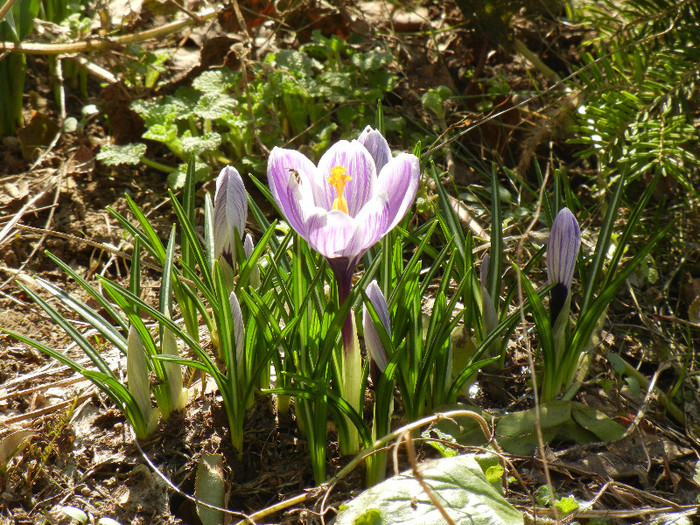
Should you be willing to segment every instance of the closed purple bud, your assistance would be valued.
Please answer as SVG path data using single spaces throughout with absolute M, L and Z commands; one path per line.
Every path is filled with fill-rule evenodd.
M 554 323 L 567 303 L 580 244 L 580 231 L 579 226 L 573 214 L 568 208 L 564 207 L 558 213 L 552 225 L 547 248 L 547 270 L 550 284 L 556 284 L 550 293 L 550 310 L 551 322 Z
M 377 172 L 380 172 L 383 166 L 387 164 L 392 157 L 388 143 L 384 137 L 379 131 L 368 126 L 367 125 L 358 138 L 358 140 L 370 153 L 374 160 Z
M 490 257 L 487 252 L 483 257 L 481 262 L 480 271 L 480 275 L 479 279 L 482 290 L 486 289 L 488 285 L 488 277 L 489 273 Z
M 236 240 L 235 235 L 242 240 L 246 224 L 248 208 L 246 190 L 239 172 L 231 166 L 226 166 L 221 171 L 216 182 L 216 190 L 214 202 L 214 247 L 217 257 L 223 257 L 232 268 L 236 258 L 235 253 Z
M 229 298 L 229 303 L 233 322 L 234 340 L 237 365 L 240 367 L 242 363 L 245 343 L 245 329 L 240 304 L 235 293 L 231 291 Z
M 569 289 L 572 281 L 579 249 L 581 236 L 579 226 L 575 217 L 569 209 L 564 207 L 558 213 L 552 225 L 547 248 L 547 269 L 550 283 L 559 283 Z
M 380 371 L 383 372 L 388 363 L 387 353 L 369 312 L 366 306 L 363 309 L 363 327 L 365 343 L 370 356 L 374 361 Z M 366 294 L 388 334 L 391 334 L 391 328 L 388 307 L 384 296 L 375 279 L 366 287 Z

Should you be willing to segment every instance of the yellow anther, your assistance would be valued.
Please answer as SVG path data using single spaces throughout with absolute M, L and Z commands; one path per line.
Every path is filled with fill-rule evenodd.
M 353 179 L 346 173 L 346 169 L 341 166 L 335 166 L 330 170 L 331 176 L 327 179 L 330 185 L 335 189 L 338 196 L 333 203 L 333 209 L 341 211 L 347 214 L 348 210 L 347 202 L 343 196 L 343 192 L 345 185 Z

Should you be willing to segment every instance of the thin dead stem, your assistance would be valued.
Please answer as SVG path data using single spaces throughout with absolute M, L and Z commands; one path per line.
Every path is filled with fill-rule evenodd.
M 132 428 L 131 433 L 132 439 L 143 458 L 151 469 L 175 492 L 186 499 L 198 505 L 201 505 L 214 510 L 244 519 L 243 523 L 255 525 L 256 522 L 249 516 L 243 513 L 229 510 L 222 507 L 219 507 L 200 500 L 188 494 L 173 483 L 153 462 L 140 445 Z
M 524 343 L 530 369 L 534 399 L 536 431 L 545 479 L 549 490 L 552 501 L 554 501 L 554 490 L 552 480 L 546 455 L 545 441 L 543 436 L 541 424 L 541 414 L 535 363 L 533 352 L 530 342 L 530 338 L 526 335 L 524 338 Z M 542 183 L 531 222 L 527 226 L 525 232 L 517 246 L 516 251 L 516 260 L 520 262 L 524 249 L 524 242 L 529 232 L 533 230 L 538 221 L 544 196 L 544 192 L 550 175 L 550 165 L 548 162 L 543 182 Z M 524 303 L 522 284 L 520 272 L 516 276 L 518 299 L 520 306 Z M 521 325 L 524 327 L 526 323 L 524 309 L 520 308 Z M 555 517 L 557 524 L 561 523 L 557 513 Z
M 40 248 L 44 242 L 55 212 L 60 194 L 62 180 L 62 176 L 58 175 L 55 181 L 51 181 L 50 187 L 39 193 L 25 205 L 3 229 L 0 233 L 0 246 L 5 238 L 14 228 L 21 229 L 21 225 L 17 224 L 24 214 L 30 211 L 32 204 L 40 198 L 55 185 L 55 190 L 53 199 L 53 203 L 50 207 L 49 215 L 46 221 L 41 238 L 34 246 L 29 256 L 25 258 L 20 267 L 13 271 L 13 274 L 0 285 L 1 290 L 9 283 L 14 280 L 17 275 L 22 273 L 24 269 L 29 263 Z
M 218 11 L 209 7 L 193 15 L 197 18 L 190 17 L 155 28 L 140 32 L 109 38 L 98 37 L 76 42 L 52 44 L 38 43 L 26 43 L 0 42 L 0 53 L 4 51 L 14 53 L 53 55 L 80 53 L 118 48 L 129 44 L 138 43 L 154 39 L 162 38 L 183 28 L 195 25 L 216 17 Z
M 418 467 L 415 449 L 410 431 L 406 431 L 398 442 L 404 441 L 409 461 L 414 477 L 421 486 L 423 490 L 448 524 L 449 525 L 456 525 L 454 521 L 447 512 L 430 487 L 425 481 Z
M 4 5 L 0 8 L 0 22 L 15 4 L 17 0 L 7 0 Z

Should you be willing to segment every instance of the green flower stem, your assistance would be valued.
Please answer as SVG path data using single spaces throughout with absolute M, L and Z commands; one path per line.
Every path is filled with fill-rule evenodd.
M 681 424 L 685 424 L 685 418 L 682 410 L 676 405 L 661 391 L 657 389 L 656 395 L 657 395 L 659 401 L 676 421 Z M 648 389 L 650 382 L 646 377 L 620 356 L 616 355 L 620 362 L 624 364 L 625 369 L 622 373 L 634 378 L 644 390 Z M 700 429 L 696 429 L 697 432 Z
M 361 375 L 363 370 L 361 353 L 354 314 L 351 309 L 349 316 L 351 327 L 351 333 L 349 339 L 349 345 L 345 345 L 345 333 L 343 337 L 344 345 L 342 363 L 342 378 L 341 395 L 358 414 L 362 414 L 362 395 L 361 388 L 363 383 Z M 344 416 L 346 420 L 347 432 L 340 441 L 341 450 L 342 454 L 355 454 L 360 448 L 358 431 L 349 416 Z
M 516 50 L 541 73 L 553 82 L 558 82 L 561 80 L 558 74 L 550 68 L 520 40 L 516 38 L 513 43 Z
M 496 451 L 500 453 L 500 448 L 495 441 L 492 441 L 492 435 L 490 430 L 488 424 L 482 416 L 475 412 L 468 410 L 455 410 L 442 413 L 437 413 L 408 424 L 396 430 L 374 442 L 372 446 L 362 451 L 355 457 L 337 474 L 321 487 L 331 487 L 350 473 L 363 461 L 369 456 L 376 453 L 386 447 L 390 442 L 395 440 L 407 432 L 411 432 L 423 426 L 437 422 L 442 419 L 451 419 L 461 417 L 468 417 L 476 420 L 479 424 L 488 442 L 490 442 Z
M 386 450 L 380 450 L 373 456 L 367 458 L 366 475 L 366 486 L 372 486 L 384 480 L 386 476 L 386 470 L 388 455 Z M 389 410 L 382 414 L 377 412 L 377 405 L 375 403 L 372 432 L 372 436 L 375 442 L 390 428 L 391 418 L 394 409 L 393 394 L 393 388 L 389 402 L 390 407 Z M 379 427 L 381 429 L 378 433 Z
M 150 167 L 166 173 L 172 173 L 176 171 L 176 169 L 172 167 L 158 162 L 147 158 L 145 156 L 140 159 L 142 163 Z
M 577 393 L 586 377 L 592 361 L 593 354 L 593 350 L 600 340 L 599 335 L 605 321 L 607 312 L 607 307 L 603 309 L 590 338 L 589 343 L 584 347 L 575 366 L 565 369 L 568 378 L 563 387 L 566 390 L 561 398 L 565 400 L 571 400 Z M 566 307 L 568 312 L 570 299 L 567 299 Z

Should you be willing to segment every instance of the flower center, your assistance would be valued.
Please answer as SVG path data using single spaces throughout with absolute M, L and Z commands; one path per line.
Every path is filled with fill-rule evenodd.
M 344 186 L 353 179 L 346 173 L 346 168 L 339 166 L 335 166 L 330 170 L 331 176 L 327 179 L 330 185 L 335 189 L 338 196 L 333 203 L 333 209 L 341 211 L 347 214 L 348 210 L 347 202 L 343 195 Z

